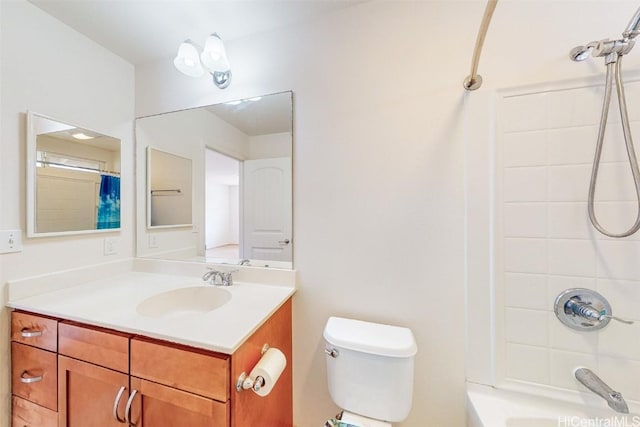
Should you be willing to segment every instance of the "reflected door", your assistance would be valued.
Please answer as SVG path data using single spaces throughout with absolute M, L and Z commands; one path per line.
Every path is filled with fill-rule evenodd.
M 244 161 L 243 169 L 243 209 L 244 213 L 243 224 L 243 258 L 262 260 L 285 261 L 292 262 L 292 207 L 291 158 L 287 157 Z

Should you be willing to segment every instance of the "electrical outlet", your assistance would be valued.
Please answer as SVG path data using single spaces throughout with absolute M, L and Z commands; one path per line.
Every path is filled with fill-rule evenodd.
M 104 239 L 104 255 L 113 255 L 117 254 L 118 250 L 118 239 L 114 237 L 109 237 Z
M 22 241 L 22 234 L 21 230 L 4 230 L 0 232 L 0 254 L 4 253 L 8 253 L 21 252 L 23 248 Z
M 157 235 L 153 234 L 149 234 L 148 237 L 148 247 L 151 248 L 158 248 L 159 246 L 158 242 Z

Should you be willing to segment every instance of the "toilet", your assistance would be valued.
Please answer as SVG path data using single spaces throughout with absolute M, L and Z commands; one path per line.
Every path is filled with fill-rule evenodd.
M 413 392 L 414 360 L 417 348 L 411 329 L 338 317 L 329 317 L 324 332 L 328 387 L 331 398 L 343 411 L 341 419 L 342 423 L 359 427 L 388 427 L 405 419 L 411 410 Z

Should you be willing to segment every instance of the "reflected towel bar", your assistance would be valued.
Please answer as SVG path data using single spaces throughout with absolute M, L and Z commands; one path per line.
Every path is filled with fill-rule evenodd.
M 481 76 L 477 72 L 481 53 L 484 42 L 492 16 L 497 5 L 498 0 L 489 0 L 485 9 L 484 15 L 481 23 L 476 41 L 472 62 L 470 75 L 463 81 L 463 87 L 467 90 L 475 90 L 481 87 L 483 81 Z
M 181 189 L 159 189 L 157 190 L 151 190 L 150 192 L 152 196 L 157 196 L 168 195 L 170 194 L 154 194 L 157 193 L 182 193 Z

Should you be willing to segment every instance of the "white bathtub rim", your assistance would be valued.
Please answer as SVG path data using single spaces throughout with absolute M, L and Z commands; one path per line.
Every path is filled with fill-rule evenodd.
M 614 415 L 616 412 L 609 408 L 604 399 L 589 390 L 581 384 L 576 381 L 576 387 L 580 389 L 575 390 L 514 380 L 505 380 L 494 389 L 503 390 L 520 394 L 529 395 L 542 398 L 595 408 L 603 408 L 611 411 Z M 623 395 L 632 414 L 640 414 L 640 402 L 626 397 Z M 612 385 L 612 389 L 616 389 L 615 385 Z
M 550 387 L 538 387 L 532 384 L 526 384 L 508 383 L 509 388 L 496 388 L 492 386 L 467 382 L 466 402 L 467 406 L 467 417 L 470 427 L 476 427 L 489 426 L 494 427 L 507 425 L 508 420 L 512 418 L 550 418 L 563 415 L 575 415 L 574 410 L 582 416 L 609 418 L 623 415 L 610 409 L 604 400 L 597 396 L 590 396 L 586 393 Z M 631 417 L 640 413 L 640 405 L 635 401 L 628 401 Z M 586 416 L 584 412 L 590 413 Z

